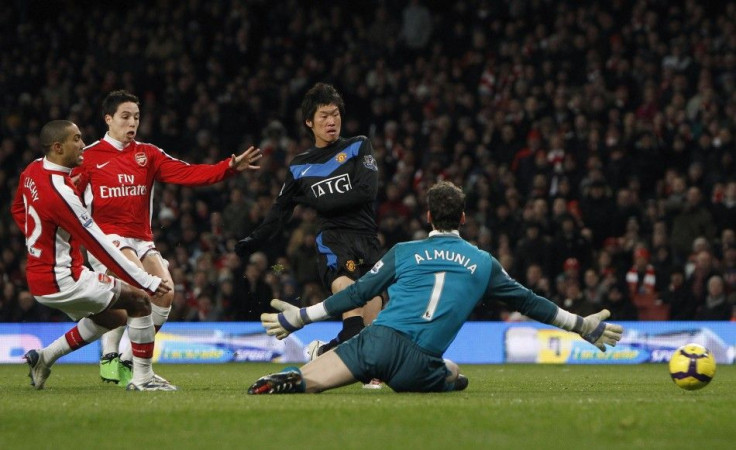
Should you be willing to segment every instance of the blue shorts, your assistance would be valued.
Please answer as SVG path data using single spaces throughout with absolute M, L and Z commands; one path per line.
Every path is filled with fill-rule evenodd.
M 442 357 L 429 354 L 403 334 L 388 327 L 377 325 L 371 325 L 362 330 L 359 334 L 336 347 L 335 352 L 346 365 L 356 379 L 365 383 L 376 377 L 397 392 L 440 392 L 452 389 L 452 384 L 448 385 L 445 380 L 450 374 Z

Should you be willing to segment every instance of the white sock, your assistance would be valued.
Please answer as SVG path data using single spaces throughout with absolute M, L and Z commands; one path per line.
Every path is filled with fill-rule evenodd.
M 161 327 L 167 320 L 171 310 L 171 306 L 163 307 L 156 305 L 152 303 L 151 305 L 153 322 L 157 332 Z
M 41 351 L 41 355 L 45 363 L 49 366 L 61 357 L 85 345 L 98 339 L 104 334 L 110 330 L 97 324 L 89 318 L 82 318 L 76 325 L 76 326 L 63 335 L 58 338 L 48 346 Z M 73 348 L 70 342 L 74 343 Z
M 153 322 L 156 333 L 160 328 L 167 320 L 169 314 L 171 310 L 171 307 L 161 307 L 151 303 L 152 310 L 152 314 Z M 131 361 L 133 357 L 132 346 L 129 346 L 122 351 L 119 358 L 123 361 Z
M 124 325 L 119 327 L 111 330 L 103 335 L 101 339 L 102 355 L 105 355 L 109 353 L 119 353 L 119 344 L 125 330 Z
M 155 336 L 155 331 L 151 314 L 143 317 L 129 317 L 127 322 L 128 324 L 128 333 L 131 343 L 133 367 L 133 376 L 132 381 L 137 384 L 141 384 L 149 381 L 153 377 L 152 360 Z
M 127 347 L 121 352 L 119 357 L 121 361 L 131 361 L 133 357 L 132 349 L 132 345 Z

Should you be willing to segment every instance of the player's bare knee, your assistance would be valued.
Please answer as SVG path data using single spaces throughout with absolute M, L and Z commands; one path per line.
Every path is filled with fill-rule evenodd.
M 149 296 L 142 290 L 127 285 L 124 286 L 118 303 L 121 309 L 125 309 L 128 315 L 132 317 L 141 317 L 151 314 L 151 302 Z
M 152 298 L 151 302 L 160 307 L 166 308 L 170 307 L 173 303 L 175 293 L 173 289 L 168 292 L 160 296 Z M 172 285 L 171 281 L 169 285 Z
M 151 302 L 148 296 L 141 292 L 136 294 L 127 311 L 129 316 L 134 317 L 140 317 L 145 316 L 151 314 Z

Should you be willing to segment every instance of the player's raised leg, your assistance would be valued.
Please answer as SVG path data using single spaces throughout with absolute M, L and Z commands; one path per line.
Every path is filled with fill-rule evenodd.
M 50 368 L 59 358 L 76 350 L 101 337 L 109 328 L 99 325 L 91 318 L 82 318 L 74 327 L 58 338 L 45 348 L 36 350 L 31 350 L 25 354 L 24 358 L 29 366 L 29 376 L 31 379 L 31 384 L 35 389 L 39 390 L 44 388 L 45 383 L 51 372 Z M 113 323 L 116 318 L 118 322 L 124 320 L 125 314 L 119 311 L 108 323 Z
M 84 270 L 75 284 L 68 290 L 49 295 L 37 296 L 36 300 L 47 306 L 56 308 L 66 313 L 69 317 L 78 321 L 76 325 L 45 348 L 33 350 L 26 353 L 25 357 L 30 369 L 31 384 L 37 389 L 42 389 L 50 373 L 50 368 L 59 358 L 76 350 L 99 338 L 109 330 L 125 323 L 126 313 L 123 311 L 110 309 L 120 297 L 124 283 L 107 276 L 90 271 Z M 103 311 L 96 314 L 89 316 L 91 311 Z M 140 291 L 146 298 L 145 293 Z

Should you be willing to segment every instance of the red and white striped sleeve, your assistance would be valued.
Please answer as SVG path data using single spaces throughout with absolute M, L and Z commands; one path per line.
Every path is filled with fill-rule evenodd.
M 53 174 L 51 181 L 52 191 L 58 196 L 60 207 L 56 209 L 54 213 L 59 224 L 80 242 L 113 273 L 128 283 L 152 293 L 158 288 L 161 279 L 146 272 L 128 260 L 122 252 L 113 245 L 99 227 L 93 220 L 82 203 L 69 177 L 59 174 Z

